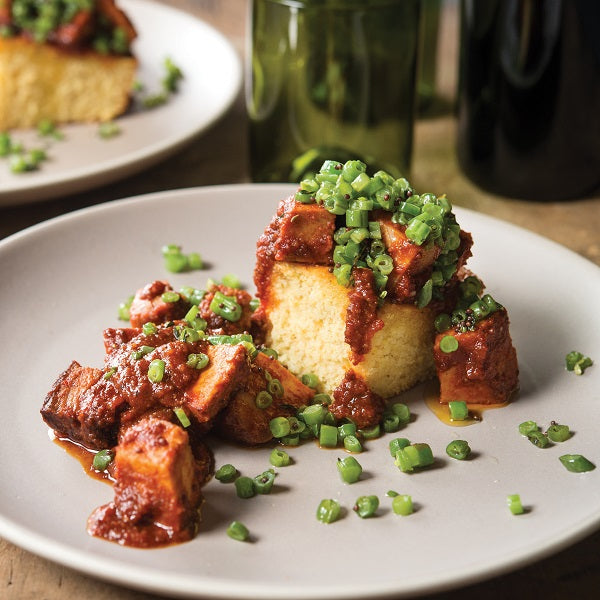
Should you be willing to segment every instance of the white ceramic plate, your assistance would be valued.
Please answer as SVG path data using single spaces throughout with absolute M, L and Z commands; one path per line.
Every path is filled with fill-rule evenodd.
M 119 5 L 127 12 L 138 32 L 138 37 L 134 43 L 134 52 L 139 62 L 138 80 L 143 83 L 148 93 L 160 91 L 160 82 L 164 74 L 163 62 L 167 56 L 182 70 L 184 77 L 177 93 L 172 95 L 167 104 L 151 110 L 134 109 L 117 119 L 122 134 L 108 140 L 98 137 L 98 124 L 79 124 L 60 127 L 66 138 L 62 141 L 51 141 L 48 151 L 49 160 L 37 171 L 23 174 L 11 174 L 7 160 L 0 160 L 0 206 L 42 200 L 83 190 L 106 184 L 144 169 L 172 154 L 209 127 L 226 112 L 234 100 L 241 84 L 241 65 L 235 50 L 224 36 L 206 23 L 171 7 L 146 0 L 121 0 Z M 33 131 L 14 131 L 13 138 L 30 148 L 43 146 L 45 142 Z
M 517 401 L 505 408 L 486 412 L 481 423 L 461 429 L 443 424 L 425 407 L 421 388 L 403 396 L 417 417 L 399 435 L 430 444 L 437 458 L 435 468 L 413 475 L 400 473 L 386 448 L 392 434 L 368 443 L 368 450 L 358 457 L 366 473 L 358 484 L 344 485 L 337 476 L 336 460 L 344 451 L 318 449 L 312 442 L 290 450 L 296 464 L 279 470 L 275 493 L 246 500 L 237 499 L 233 487 L 213 481 L 206 487 L 203 531 L 190 543 L 159 550 L 132 550 L 87 536 L 84 526 L 92 509 L 112 498 L 111 487 L 85 476 L 78 462 L 50 441 L 38 410 L 55 377 L 74 359 L 85 365 L 102 365 L 101 330 L 116 325 L 116 305 L 136 289 L 156 278 L 169 278 L 174 285 L 204 286 L 207 278 L 236 272 L 250 288 L 256 240 L 290 186 L 244 185 L 161 193 L 86 209 L 31 228 L 0 243 L 1 368 L 0 535 L 33 552 L 95 576 L 165 594 L 217 598 L 309 599 L 402 596 L 454 587 L 510 570 L 552 553 L 596 529 L 600 522 L 600 469 L 584 474 L 567 473 L 557 458 L 563 453 L 581 453 L 600 465 L 600 441 L 598 437 L 600 364 L 592 367 L 579 377 L 564 370 L 564 354 L 575 348 L 600 361 L 600 325 L 596 300 L 600 295 L 600 269 L 562 247 L 514 226 L 465 210 L 456 210 L 461 225 L 473 233 L 475 245 L 470 267 L 486 281 L 490 292 L 510 309 L 513 337 L 520 361 L 522 390 Z M 569 424 L 576 434 L 569 441 L 541 451 L 518 434 L 518 424 L 531 418 L 544 427 L 552 420 Z M 242 473 L 253 476 L 268 468 L 269 448 L 250 450 L 215 443 L 216 465 L 231 461 Z M 164 272 L 160 248 L 165 242 L 182 244 L 184 252 L 200 251 L 211 269 L 172 276 Z M 337 498 L 348 511 L 341 521 L 323 526 L 314 516 L 322 498 Z M 412 495 L 419 509 L 409 517 L 394 516 L 385 493 L 391 489 Z M 382 503 L 377 517 L 363 521 L 350 511 L 356 497 L 376 493 Z M 474 459 L 463 463 L 446 457 L 444 449 L 452 439 L 468 439 L 474 452 Z M 254 543 L 238 543 L 226 537 L 225 528 L 232 519 L 244 521 L 254 536 Z M 506 507 L 506 495 L 518 492 L 530 512 L 514 517 Z

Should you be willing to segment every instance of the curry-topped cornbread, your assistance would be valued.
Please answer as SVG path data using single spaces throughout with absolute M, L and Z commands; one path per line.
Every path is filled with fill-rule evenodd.
M 124 112 L 128 106 L 138 63 L 131 53 L 131 43 L 137 34 L 127 16 L 110 0 L 0 0 L 0 129 L 36 127 L 43 119 L 57 123 L 103 121 L 109 120 Z
M 459 361 L 436 361 L 442 386 L 442 401 L 461 399 L 456 380 L 480 391 L 477 398 L 470 397 L 469 402 L 502 403 L 517 389 L 517 362 L 508 331 L 507 312 L 488 295 L 481 298 L 482 287 L 475 277 L 466 278 L 465 263 L 471 255 L 472 236 L 459 228 L 448 199 L 430 194 L 416 194 L 408 182 L 379 171 L 370 178 L 363 163 L 326 161 L 315 178 L 303 181 L 295 195 L 283 201 L 258 243 L 255 282 L 261 303 L 257 318 L 265 329 L 266 343 L 277 350 L 281 361 L 296 373 L 316 373 L 325 392 L 334 395 L 332 410 L 336 416 L 357 419 L 356 389 L 388 399 L 436 374 L 433 350 L 437 335 L 466 340 L 471 334 L 470 353 L 462 348 L 454 357 L 463 356 Z M 373 415 L 363 415 L 363 426 L 377 422 Z M 448 394 L 448 372 L 453 376 L 452 392 Z M 490 369 L 495 370 L 490 382 Z

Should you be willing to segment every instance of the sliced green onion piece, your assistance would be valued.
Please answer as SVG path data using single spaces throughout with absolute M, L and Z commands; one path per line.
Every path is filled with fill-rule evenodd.
M 343 439 L 344 448 L 348 451 L 354 453 L 359 453 L 363 451 L 363 447 L 358 439 L 355 435 L 346 435 Z
M 313 389 L 317 389 L 320 385 L 319 378 L 314 374 L 312 373 L 302 374 L 301 380 L 303 384 Z
M 269 460 L 272 465 L 276 467 L 280 467 L 287 466 L 291 463 L 291 459 L 288 453 L 280 449 L 274 448 L 270 455 Z
M 127 298 L 127 300 L 119 304 L 118 309 L 118 316 L 119 320 L 129 321 L 130 317 L 130 309 L 135 296 L 132 295 Z
M 356 432 L 356 425 L 353 423 L 344 423 L 338 427 L 338 436 L 340 440 L 344 440 L 348 436 L 355 436 Z
M 279 379 L 272 378 L 267 385 L 267 390 L 271 395 L 279 398 L 283 397 L 284 393 L 284 389 Z
M 398 416 L 392 412 L 383 415 L 382 422 L 384 432 L 389 433 L 397 432 L 400 427 L 400 420 Z
M 238 472 L 234 465 L 228 463 L 221 466 L 215 473 L 214 478 L 223 483 L 229 483 L 234 481 L 238 477 Z
M 174 407 L 173 411 L 181 424 L 184 428 L 190 427 L 191 423 L 184 409 L 180 407 Z
M 328 412 L 326 408 L 320 404 L 314 404 L 307 407 L 299 413 L 299 417 L 309 426 L 314 425 L 320 425 L 324 422 L 325 416 Z
M 226 531 L 228 536 L 233 539 L 237 541 L 247 541 L 249 538 L 249 531 L 246 526 L 242 523 L 238 521 L 233 521 L 228 527 Z
M 190 367 L 195 369 L 200 370 L 204 368 L 208 365 L 209 361 L 209 357 L 203 353 L 192 353 L 187 355 L 186 365 Z
M 103 378 L 105 380 L 110 380 L 117 370 L 117 367 L 111 367 L 106 371 L 108 372 L 104 373 Z
M 404 494 L 398 494 L 393 497 L 392 504 L 392 509 L 395 514 L 402 516 L 408 516 L 414 512 L 414 508 L 412 498 L 410 495 Z
M 512 494 L 507 496 L 507 502 L 510 512 L 514 515 L 519 515 L 525 513 L 519 494 Z
M 261 390 L 256 396 L 255 401 L 256 406 L 260 409 L 265 409 L 269 407 L 273 402 L 273 398 L 271 394 L 265 390 Z M 277 437 L 279 436 L 274 436 Z
M 165 291 L 161 296 L 161 300 L 166 303 L 174 303 L 179 301 L 180 297 L 180 296 L 177 292 L 173 291 Z
M 160 359 L 155 359 L 150 362 L 148 370 L 148 379 L 153 383 L 157 383 L 161 382 L 164 376 L 165 370 L 165 362 Z
M 92 463 L 93 468 L 97 471 L 105 471 L 114 458 L 114 454 L 112 450 L 108 449 L 104 449 L 99 451 L 94 455 Z
M 435 318 L 434 323 L 435 328 L 438 333 L 448 330 L 452 324 L 450 315 L 445 313 L 441 313 Z
M 269 424 L 270 430 L 274 438 L 282 438 L 290 434 L 290 423 L 286 417 L 279 416 L 272 419 Z
M 235 479 L 236 494 L 240 498 L 247 499 L 252 497 L 256 495 L 256 492 L 254 482 L 252 478 L 246 476 L 242 476 Z
M 544 448 L 548 447 L 551 443 L 547 435 L 540 431 L 531 431 L 527 436 L 528 440 L 534 445 L 540 448 Z
M 568 425 L 563 425 L 553 422 L 550 426 L 546 432 L 549 439 L 553 442 L 563 442 L 567 440 L 571 437 L 570 429 Z
M 528 436 L 531 432 L 539 430 L 537 423 L 531 420 L 520 423 L 518 427 L 519 433 L 524 436 Z
M 319 436 L 319 445 L 322 447 L 337 447 L 338 432 L 337 427 L 330 425 L 323 424 L 320 429 Z
M 358 432 L 362 437 L 362 438 L 367 440 L 370 439 L 374 439 L 379 437 L 381 433 L 381 429 L 379 424 L 372 426 L 373 427 L 358 430 Z
M 316 515 L 317 520 L 323 523 L 330 524 L 339 519 L 341 512 L 341 508 L 338 502 L 332 499 L 322 499 L 317 508 Z
M 258 494 L 269 494 L 273 487 L 276 475 L 273 470 L 268 470 L 254 478 L 254 488 Z
M 379 500 L 377 496 L 373 495 L 367 496 L 360 496 L 356 501 L 353 507 L 353 509 L 359 517 L 364 518 L 369 518 L 374 516 L 379 506 Z
M 242 317 L 242 308 L 238 303 L 234 296 L 225 296 L 221 291 L 216 291 L 209 307 L 214 313 L 231 322 L 236 322 Z
M 447 455 L 455 459 L 460 460 L 464 460 L 468 458 L 471 452 L 471 449 L 467 441 L 463 440 L 454 440 L 447 445 L 446 450 Z
M 409 407 L 405 404 L 400 402 L 396 402 L 391 405 L 391 409 L 393 413 L 399 417 L 400 424 L 404 425 L 410 422 L 411 415 Z
M 158 329 L 156 325 L 152 322 L 147 322 L 142 326 L 142 330 L 145 335 L 152 335 L 157 333 Z
M 241 282 L 238 276 L 234 274 L 227 274 L 222 277 L 222 284 L 228 287 L 236 289 L 240 289 L 242 286 Z
M 459 346 L 458 340 L 454 336 L 450 335 L 445 335 L 440 339 L 439 346 L 440 350 L 445 353 L 451 353 L 457 350 Z
M 563 464 L 568 471 L 578 473 L 587 472 L 595 469 L 595 465 L 582 455 L 578 454 L 567 454 L 559 457 L 560 462 Z
M 410 445 L 410 441 L 406 438 L 395 438 L 389 442 L 389 448 L 391 456 L 395 458 L 397 451 L 401 450 Z
M 186 270 L 188 266 L 188 258 L 184 254 L 178 253 L 169 253 L 164 256 L 164 266 L 166 270 L 172 273 L 178 273 Z
M 337 465 L 338 471 L 343 481 L 350 484 L 358 481 L 362 472 L 362 468 L 359 462 L 353 456 L 348 456 L 337 460 Z
M 448 405 L 450 417 L 451 420 L 467 420 L 469 413 L 468 407 L 465 401 L 449 401 Z

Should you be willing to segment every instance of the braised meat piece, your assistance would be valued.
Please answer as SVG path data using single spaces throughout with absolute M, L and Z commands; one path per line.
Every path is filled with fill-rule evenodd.
M 176 302 L 165 302 L 162 296 L 166 292 L 176 293 L 167 281 L 154 281 L 136 292 L 130 308 L 130 322 L 132 327 L 139 328 L 148 322 L 158 324 L 183 318 L 189 309 L 189 305 L 181 296 Z
M 180 427 L 169 422 L 154 418 L 147 418 L 139 421 L 125 430 L 121 436 L 116 451 L 114 469 L 114 501 L 95 510 L 88 520 L 88 531 L 92 535 L 130 546 L 141 547 L 152 547 L 189 540 L 196 534 L 199 523 L 199 510 L 202 499 L 200 488 L 206 465 L 197 464 L 191 450 L 187 433 Z
M 74 360 L 69 366 L 58 378 L 45 398 L 41 411 L 42 416 L 47 425 L 60 434 L 58 435 L 80 442 L 81 418 L 81 396 L 97 382 L 102 377 L 102 370 L 90 367 L 84 367 Z
M 105 351 L 108 356 L 119 349 L 122 345 L 127 343 L 142 332 L 139 328 L 108 328 L 103 331 L 103 336 Z
M 273 438 L 269 426 L 270 419 L 280 416 L 293 416 L 299 407 L 308 404 L 314 395 L 314 390 L 305 385 L 278 361 L 259 352 L 252 364 L 250 374 L 246 377 L 242 386 L 231 398 L 219 417 L 215 426 L 217 432 L 228 439 L 249 444 L 259 444 L 268 442 Z M 264 409 L 257 406 L 256 399 L 258 394 L 271 388 L 272 403 Z
M 476 404 L 500 404 L 508 401 L 518 388 L 518 366 L 516 352 L 513 346 L 509 330 L 509 319 L 505 309 L 500 309 L 477 323 L 472 331 L 457 332 L 452 329 L 438 334 L 434 346 L 434 358 L 440 383 L 440 403 L 458 400 Z M 445 352 L 440 349 L 440 341 L 447 335 L 453 335 L 458 342 L 458 349 L 451 352 Z

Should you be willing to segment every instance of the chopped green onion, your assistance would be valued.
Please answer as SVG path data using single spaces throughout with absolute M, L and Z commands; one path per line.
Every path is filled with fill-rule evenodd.
M 234 465 L 228 463 L 220 467 L 215 473 L 214 478 L 223 483 L 229 483 L 234 481 L 238 477 L 238 472 Z
M 314 425 L 320 425 L 324 422 L 325 416 L 328 412 L 326 408 L 320 404 L 314 404 L 309 406 L 304 409 L 299 413 L 299 417 L 309 426 Z
M 256 406 L 260 409 L 265 409 L 269 407 L 273 402 L 273 398 L 271 394 L 264 389 L 257 394 L 255 398 L 255 402 Z
M 416 468 L 422 468 L 433 464 L 434 460 L 433 454 L 429 445 L 425 443 L 415 443 L 398 450 L 395 456 L 395 463 L 402 472 L 412 472 Z
M 471 452 L 471 449 L 467 441 L 463 440 L 454 440 L 447 445 L 446 450 L 447 455 L 458 460 L 464 460 L 468 458 Z
M 582 455 L 578 454 L 567 454 L 559 457 L 560 462 L 563 464 L 568 471 L 578 473 L 587 472 L 595 469 L 595 465 Z
M 392 504 L 392 509 L 395 514 L 402 516 L 408 516 L 414 512 L 414 508 L 412 498 L 410 495 L 402 494 L 398 494 L 393 497 Z
M 236 322 L 242 317 L 242 308 L 238 303 L 234 296 L 225 296 L 221 291 L 216 291 L 210 305 L 210 310 L 219 316 L 220 316 L 231 322 Z
M 114 454 L 112 450 L 108 449 L 104 449 L 99 451 L 94 455 L 92 463 L 93 468 L 97 471 L 105 471 L 113 460 L 114 458 Z
M 201 353 L 192 353 L 187 355 L 186 365 L 197 370 L 201 370 L 207 366 L 209 362 L 209 358 L 206 354 L 199 352 Z
M 514 515 L 519 515 L 525 513 L 519 494 L 512 494 L 507 496 L 507 502 L 510 512 Z
M 372 426 L 373 427 L 358 430 L 358 432 L 362 437 L 362 438 L 367 440 L 370 439 L 374 439 L 379 437 L 381 433 L 381 429 L 379 424 Z
M 530 420 L 521 423 L 518 428 L 520 434 L 527 437 L 531 432 L 538 431 L 538 426 L 536 422 Z
M 313 389 L 317 389 L 320 384 L 319 378 L 315 374 L 311 373 L 306 373 L 308 374 L 303 374 L 301 378 L 301 382 L 305 385 Z
M 98 129 L 98 136 L 104 139 L 109 139 L 115 137 L 121 133 L 121 129 L 117 123 L 113 121 L 107 121 L 99 124 Z
M 272 465 L 276 467 L 280 467 L 287 466 L 291 463 L 291 459 L 288 453 L 282 450 L 276 448 L 271 451 L 269 460 Z
M 284 389 L 282 384 L 279 379 L 272 378 L 267 385 L 267 389 L 270 394 L 275 397 L 281 398 L 284 394 Z
M 180 407 L 175 407 L 173 410 L 179 421 L 184 428 L 190 427 L 191 423 L 184 409 Z
M 572 371 L 577 375 L 582 375 L 585 370 L 589 367 L 593 365 L 592 359 L 584 355 L 580 352 L 576 351 L 572 351 L 566 355 L 565 360 L 566 364 L 566 368 L 568 371 Z
M 337 458 L 337 465 L 338 471 L 343 481 L 350 484 L 358 481 L 362 472 L 362 468 L 359 462 L 353 456 L 348 456 L 341 459 Z
M 356 425 L 353 423 L 344 423 L 338 427 L 338 436 L 340 440 L 344 440 L 348 436 L 355 436 L 356 432 Z
M 269 424 L 270 430 L 274 438 L 282 438 L 290 434 L 290 424 L 289 420 L 285 417 L 280 416 L 272 419 Z
M 409 407 L 405 403 L 397 402 L 392 404 L 390 408 L 394 414 L 398 416 L 400 424 L 404 425 L 410 422 L 411 415 Z
M 155 347 L 151 346 L 143 345 L 132 352 L 132 355 L 131 355 L 134 360 L 139 360 L 144 356 L 154 351 Z
M 338 432 L 337 427 L 330 425 L 323 424 L 320 429 L 319 438 L 319 445 L 322 447 L 337 447 Z
M 180 296 L 177 292 L 173 291 L 165 291 L 161 296 L 161 300 L 166 303 L 175 303 L 179 301 L 180 300 Z
M 130 295 L 127 300 L 119 304 L 118 309 L 118 316 L 119 320 L 128 321 L 130 320 L 130 309 L 135 296 Z
M 434 325 L 437 332 L 441 333 L 449 329 L 452 325 L 451 319 L 450 315 L 446 314 L 447 313 L 442 313 L 437 316 L 434 321 Z
M 317 520 L 323 523 L 329 524 L 339 519 L 341 512 L 341 508 L 338 502 L 332 499 L 322 499 L 317 508 L 316 515 Z
M 359 517 L 364 518 L 369 518 L 374 516 L 379 506 L 379 500 L 377 496 L 373 495 L 367 496 L 360 496 L 356 501 L 353 507 L 353 509 Z
M 232 274 L 227 274 L 222 277 L 222 284 L 228 287 L 236 289 L 240 289 L 242 286 L 240 279 L 236 275 Z
M 459 346 L 458 340 L 454 336 L 450 335 L 445 335 L 440 339 L 439 346 L 440 350 L 445 353 L 451 353 L 457 350 Z
M 550 426 L 546 432 L 549 439 L 553 442 L 563 442 L 567 440 L 571 437 L 570 429 L 568 425 L 563 425 L 553 422 Z
M 236 493 L 239 498 L 246 499 L 253 497 L 256 495 L 255 483 L 253 479 L 249 477 L 245 476 L 239 476 L 235 481 Z
M 273 487 L 276 475 L 273 470 L 268 470 L 254 478 L 254 488 L 258 494 L 269 494 Z
M 157 333 L 158 329 L 156 325 L 152 322 L 147 322 L 142 326 L 142 330 L 145 335 L 152 335 Z
M 363 447 L 358 439 L 355 435 L 346 435 L 343 439 L 344 448 L 348 451 L 354 453 L 359 453 L 363 451 Z
M 247 541 L 249 538 L 249 531 L 246 526 L 242 523 L 238 521 L 233 521 L 228 527 L 226 531 L 228 536 L 233 539 L 237 541 Z
M 165 362 L 160 359 L 155 359 L 150 362 L 148 370 L 148 379 L 153 383 L 160 383 L 163 379 L 165 371 Z
M 467 420 L 469 413 L 468 407 L 465 401 L 449 401 L 448 405 L 450 417 L 451 420 Z
M 391 456 L 395 458 L 397 451 L 401 450 L 410 445 L 410 441 L 406 438 L 395 438 L 389 442 L 389 448 Z
M 550 445 L 550 441 L 547 435 L 540 431 L 531 431 L 527 436 L 528 440 L 534 445 L 540 448 L 545 448 Z

